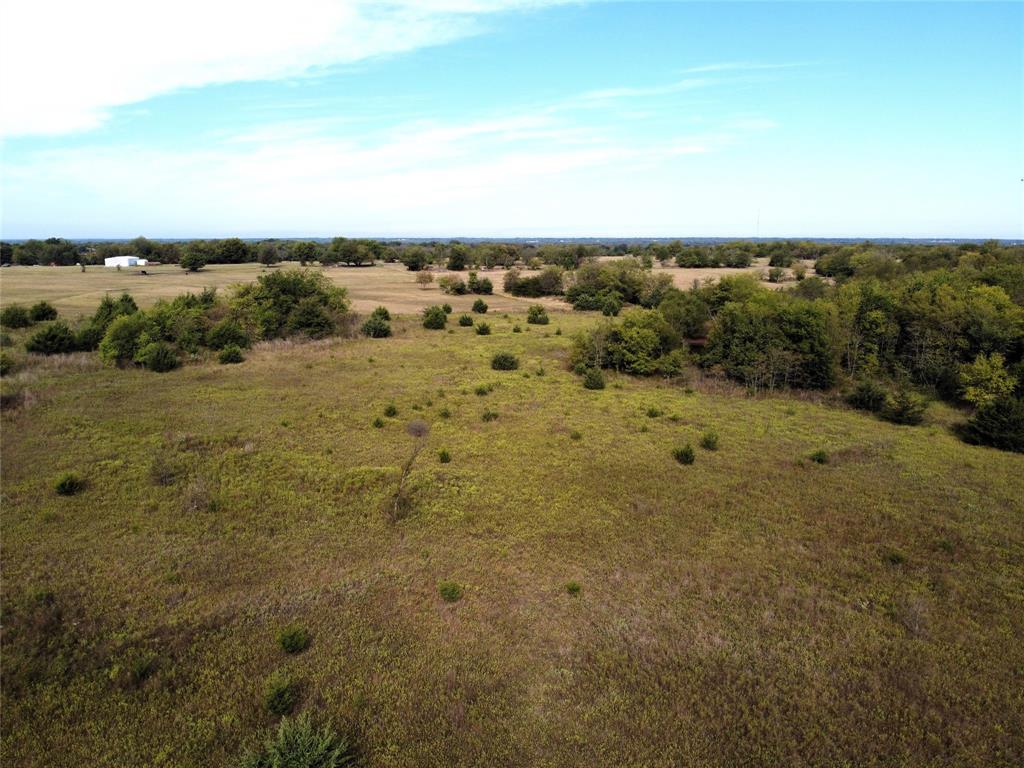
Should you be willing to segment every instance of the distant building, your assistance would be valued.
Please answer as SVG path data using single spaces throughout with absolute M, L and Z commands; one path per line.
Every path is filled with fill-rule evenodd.
M 134 256 L 116 256 L 105 258 L 104 263 L 104 267 L 123 267 L 148 266 L 148 260 Z

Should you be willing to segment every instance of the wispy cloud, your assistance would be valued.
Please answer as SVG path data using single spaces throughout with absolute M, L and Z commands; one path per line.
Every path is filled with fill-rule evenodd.
M 775 70 L 796 68 L 806 66 L 806 64 L 801 62 L 779 63 L 735 62 L 721 62 L 691 67 L 683 70 L 683 74 L 694 74 L 723 72 L 746 71 Z
M 444 43 L 481 31 L 485 18 L 496 13 L 557 4 L 566 0 L 296 0 L 285 3 L 253 3 L 246 0 L 179 0 L 173 3 L 130 0 L 93 0 L 89 2 L 31 1 L 5 3 L 3 11 L 4 40 L 0 50 L 0 135 L 66 134 L 95 128 L 107 120 L 112 109 L 176 90 L 228 82 L 266 80 L 305 76 L 327 67 Z

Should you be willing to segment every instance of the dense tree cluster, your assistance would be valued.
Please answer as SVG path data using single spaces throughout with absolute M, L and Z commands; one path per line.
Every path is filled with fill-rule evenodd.
M 977 408 L 965 435 L 970 439 L 1003 447 L 1017 445 L 1024 426 L 1017 422 L 1024 383 L 1024 249 L 987 244 L 974 249 L 899 247 L 893 253 L 840 248 L 821 258 L 849 264 L 850 270 L 835 272 L 833 284 L 817 279 L 805 280 L 790 291 L 769 291 L 752 276 L 733 276 L 682 293 L 629 260 L 581 267 L 566 295 L 578 309 L 605 309 L 618 303 L 638 305 L 576 340 L 572 362 L 578 369 L 609 368 L 635 374 L 669 374 L 678 367 L 666 356 L 694 345 L 697 364 L 718 371 L 754 390 L 788 387 L 827 389 L 839 384 L 851 388 L 850 403 L 901 424 L 921 422 L 926 395 Z
M 167 371 L 179 366 L 183 356 L 199 354 L 204 348 L 219 351 L 229 350 L 226 362 L 236 362 L 242 349 L 249 347 L 254 340 L 275 338 L 297 334 L 317 338 L 339 332 L 344 325 L 350 307 L 344 290 L 335 286 L 319 273 L 291 270 L 261 275 L 256 282 L 236 288 L 226 300 L 219 299 L 214 288 L 198 294 L 186 293 L 170 301 L 159 301 L 150 309 L 141 311 L 127 292 L 118 297 L 105 296 L 94 314 L 75 330 L 60 320 L 50 323 L 33 334 L 26 342 L 26 351 L 43 354 L 98 350 L 104 362 L 117 365 L 138 364 L 155 371 Z

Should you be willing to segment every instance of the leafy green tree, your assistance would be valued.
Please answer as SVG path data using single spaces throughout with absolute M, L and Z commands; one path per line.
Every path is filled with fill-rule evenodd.
M 988 355 L 980 354 L 970 363 L 960 365 L 960 378 L 964 400 L 978 407 L 983 407 L 995 401 L 1005 399 L 1012 395 L 1017 385 L 1017 380 L 1006 370 L 1004 357 L 1001 353 L 995 352 Z

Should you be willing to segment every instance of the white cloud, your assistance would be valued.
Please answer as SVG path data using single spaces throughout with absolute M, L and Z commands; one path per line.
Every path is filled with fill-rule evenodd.
M 4 0 L 0 19 L 5 29 L 0 54 L 0 135 L 65 134 L 95 128 L 105 121 L 114 107 L 139 102 L 170 91 L 219 83 L 296 77 L 320 68 L 447 42 L 480 30 L 480 19 L 487 14 L 554 4 L 565 0 L 292 0 L 288 2 L 254 2 L 247 0 L 23 0 Z
M 678 202 L 658 179 L 671 172 L 675 183 L 686 187 L 686 159 L 729 148 L 765 129 L 768 123 L 702 125 L 701 133 L 680 131 L 659 141 L 628 139 L 609 126 L 536 110 L 458 122 L 414 121 L 364 133 L 337 133 L 338 126 L 320 121 L 292 121 L 260 126 L 259 130 L 222 136 L 201 149 L 171 150 L 139 146 L 90 146 L 34 151 L 6 168 L 3 208 L 7 238 L 57 231 L 68 236 L 127 236 L 143 232 L 152 236 L 288 234 L 475 234 L 584 228 L 600 220 L 610 227 L 677 208 Z

